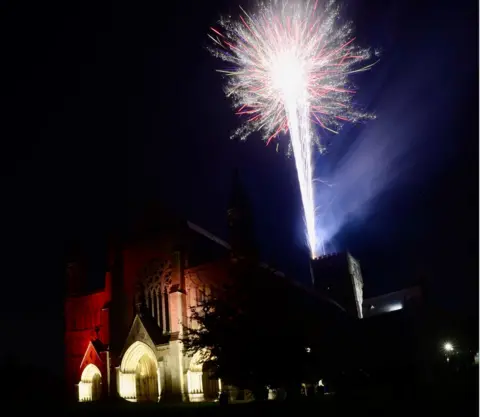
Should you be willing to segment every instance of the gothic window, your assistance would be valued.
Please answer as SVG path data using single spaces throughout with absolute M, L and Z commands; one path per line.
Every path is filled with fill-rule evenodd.
M 164 299 L 165 311 L 165 327 L 164 331 L 168 332 L 169 330 L 170 332 L 170 315 L 168 297 L 169 296 L 166 290 L 163 295 Z
M 163 261 L 159 259 L 154 259 L 147 263 L 145 267 L 139 271 L 139 286 L 143 288 L 144 300 L 150 314 L 155 318 L 157 323 L 164 331 L 168 331 L 169 327 L 168 304 L 168 291 L 171 284 L 171 265 L 169 261 Z
M 161 290 L 157 289 L 154 294 L 156 301 L 156 307 L 155 314 L 157 321 L 158 326 L 161 328 L 163 327 L 163 322 L 162 305 Z
M 197 320 L 195 320 L 192 316 L 190 319 L 190 328 L 194 330 L 198 329 L 200 326 Z
M 196 296 L 197 300 L 197 304 L 201 304 L 205 302 L 206 298 L 205 292 L 205 288 L 197 287 L 197 292 Z
M 151 295 L 151 301 L 152 299 L 151 306 L 151 311 L 152 317 L 156 318 L 157 316 L 157 301 L 155 291 L 152 290 Z
M 151 291 L 149 292 L 150 306 L 150 313 L 152 317 L 155 317 L 155 309 L 156 307 L 155 300 L 156 302 L 153 291 Z

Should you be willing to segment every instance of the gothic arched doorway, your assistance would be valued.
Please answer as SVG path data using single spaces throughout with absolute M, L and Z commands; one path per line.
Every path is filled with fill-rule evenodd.
M 96 365 L 92 364 L 88 364 L 85 368 L 82 373 L 80 382 L 78 386 L 79 390 L 79 401 L 83 402 L 98 401 L 101 397 L 102 379 L 100 371 Z
M 149 346 L 142 342 L 137 341 L 128 348 L 123 357 L 120 368 L 119 377 L 119 392 L 120 396 L 130 401 L 158 401 L 160 392 L 159 377 L 159 369 L 157 359 L 154 352 Z
M 135 372 L 136 378 L 136 397 L 137 401 L 152 401 L 154 402 L 158 400 L 158 383 L 157 364 L 146 354 L 139 359 Z
M 208 366 L 208 362 L 204 362 L 205 354 L 202 350 L 202 352 L 197 352 L 191 359 L 189 368 L 187 372 L 187 378 L 189 401 L 193 402 L 214 401 L 218 399 L 220 387 L 220 380 L 213 377 L 213 373 L 211 367 Z
M 213 369 L 209 366 L 208 362 L 203 364 L 202 371 L 202 381 L 203 385 L 204 397 L 205 401 L 214 401 L 218 400 L 220 388 L 221 388 L 219 379 L 213 376 Z

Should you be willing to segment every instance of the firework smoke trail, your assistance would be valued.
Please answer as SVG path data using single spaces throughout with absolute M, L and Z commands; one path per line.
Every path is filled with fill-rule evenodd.
M 209 50 L 217 57 L 232 64 L 231 68 L 219 71 L 227 76 L 226 95 L 232 99 L 238 115 L 247 115 L 247 121 L 232 135 L 243 140 L 252 132 L 261 131 L 267 144 L 282 133 L 290 133 L 289 152 L 293 151 L 303 204 L 308 242 L 312 258 L 323 252 L 324 243 L 320 232 L 316 234 L 312 155 L 315 143 L 322 152 L 321 136 L 315 134 L 312 123 L 316 124 L 325 132 L 337 133 L 343 122 L 355 122 L 369 116 L 354 109 L 350 101 L 354 92 L 348 81 L 348 75 L 368 69 L 372 66 L 357 67 L 358 63 L 369 58 L 370 53 L 355 46 L 351 37 L 351 26 L 347 24 L 338 25 L 339 11 L 332 0 L 321 8 L 317 2 L 303 4 L 274 0 L 266 5 L 259 5 L 257 13 L 251 15 L 243 10 L 239 20 L 222 19 L 219 23 L 223 30 L 212 27 L 210 37 L 216 46 Z

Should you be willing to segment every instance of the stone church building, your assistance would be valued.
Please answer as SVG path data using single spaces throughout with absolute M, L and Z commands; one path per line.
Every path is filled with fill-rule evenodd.
M 156 205 L 135 218 L 141 218 L 111 239 L 107 253 L 107 263 L 102 285 L 95 290 L 86 291 L 85 286 L 88 267 L 80 255 L 74 256 L 67 266 L 69 294 L 65 303 L 65 338 L 66 378 L 71 399 L 83 402 L 93 401 L 108 397 L 120 397 L 132 402 L 145 401 L 170 401 L 197 402 L 217 399 L 222 381 L 210 378 L 198 355 L 191 357 L 184 355 L 181 340 L 183 328 L 197 325 L 191 318 L 191 309 L 228 279 L 229 265 L 238 258 L 255 256 L 252 215 L 244 192 L 235 175 L 228 213 L 229 233 L 229 244 L 193 223 L 179 219 Z M 273 273 L 286 279 L 280 272 Z
M 231 246 L 227 243 L 195 224 L 181 220 L 157 206 L 152 206 L 137 218 L 141 219 L 111 240 L 108 250 L 108 259 L 103 285 L 95 291 L 84 291 L 88 267 L 79 255 L 67 264 L 68 294 L 65 305 L 65 321 L 66 377 L 71 397 L 84 402 L 117 395 L 132 402 L 166 400 L 194 402 L 217 399 L 222 381 L 210 379 L 196 356 L 192 358 L 183 355 L 181 340 L 183 326 L 194 326 L 191 317 L 191 309 L 227 279 L 230 262 L 236 257 L 249 256 L 253 249 L 253 229 L 250 210 L 244 192 L 235 175 L 228 216 Z

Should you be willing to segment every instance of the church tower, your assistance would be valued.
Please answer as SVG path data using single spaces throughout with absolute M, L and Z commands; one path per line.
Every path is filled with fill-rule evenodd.
M 240 180 L 238 171 L 236 168 L 233 173 L 231 194 L 227 211 L 229 231 L 229 240 L 231 245 L 232 251 L 231 255 L 234 260 L 248 258 L 256 258 L 257 252 L 254 231 L 254 225 L 252 209 L 246 192 Z
M 349 252 L 338 253 L 330 254 L 311 260 L 311 271 L 314 288 L 322 294 L 338 303 L 343 309 L 354 317 L 363 318 L 363 280 L 359 263 Z

